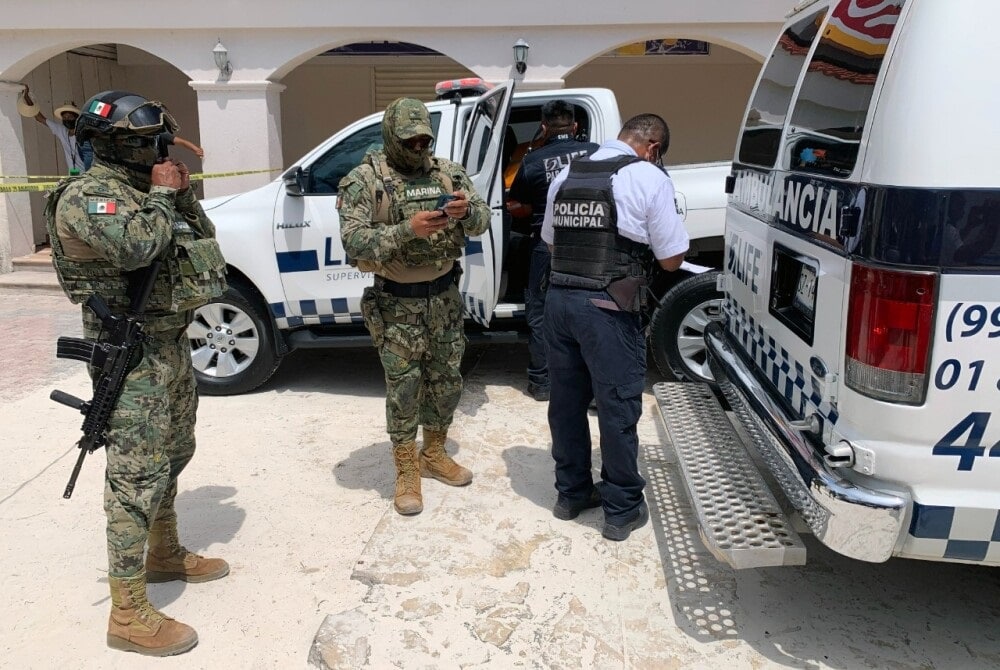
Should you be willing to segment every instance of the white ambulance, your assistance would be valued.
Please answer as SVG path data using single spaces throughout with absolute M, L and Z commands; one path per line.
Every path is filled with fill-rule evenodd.
M 752 94 L 736 152 L 726 219 L 723 320 L 705 331 L 710 364 L 729 415 L 703 385 L 657 385 L 656 394 L 695 505 L 703 539 L 715 555 L 738 567 L 802 563 L 806 551 L 770 491 L 778 488 L 821 542 L 846 556 L 878 563 L 894 556 L 1000 566 L 1000 413 L 1000 300 L 1000 136 L 995 118 L 1000 107 L 1000 77 L 995 50 L 1000 4 L 994 0 L 815 0 L 801 3 L 790 14 Z M 737 439 L 754 446 L 751 459 Z M 732 416 L 742 431 L 724 424 Z

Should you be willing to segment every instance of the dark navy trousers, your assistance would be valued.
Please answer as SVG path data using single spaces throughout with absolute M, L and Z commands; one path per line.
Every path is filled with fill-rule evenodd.
M 606 292 L 550 285 L 545 304 L 544 323 L 551 390 L 548 412 L 557 492 L 569 500 L 585 500 L 593 486 L 591 453 L 592 449 L 588 410 L 591 399 L 596 399 L 600 433 L 602 492 L 605 522 L 621 525 L 631 518 L 642 501 L 645 480 L 639 474 L 637 461 L 638 449 L 637 424 L 642 412 L 642 393 L 645 387 L 646 347 L 639 315 L 600 307 L 592 303 L 591 298 L 610 303 L 611 299 Z
M 546 292 L 545 279 L 549 273 L 551 256 L 547 245 L 536 232 L 532 234 L 528 282 L 525 291 L 525 304 L 526 320 L 529 327 L 528 347 L 529 355 L 529 364 L 527 372 L 529 383 L 536 387 L 543 389 L 549 388 L 546 345 L 543 327 Z

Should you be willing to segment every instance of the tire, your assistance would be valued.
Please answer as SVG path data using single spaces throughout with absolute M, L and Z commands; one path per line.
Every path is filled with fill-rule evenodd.
M 199 392 L 206 395 L 234 395 L 252 391 L 268 380 L 277 369 L 281 359 L 276 351 L 271 321 L 255 292 L 232 282 L 225 294 L 196 310 L 193 321 L 187 330 Z
M 706 382 L 713 381 L 707 360 L 707 353 L 703 338 L 705 328 L 712 321 L 720 320 L 723 294 L 715 289 L 718 272 L 708 272 L 689 277 L 676 284 L 665 294 L 650 323 L 650 346 L 654 362 L 661 375 L 668 380 Z

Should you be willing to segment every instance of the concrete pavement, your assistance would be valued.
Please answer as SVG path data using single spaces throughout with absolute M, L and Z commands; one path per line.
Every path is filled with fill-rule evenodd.
M 523 394 L 524 346 L 472 348 L 467 361 L 467 386 L 448 448 L 476 472 L 473 484 L 460 490 L 426 481 L 424 514 L 405 519 L 391 511 L 392 465 L 384 429 L 383 380 L 372 352 L 312 351 L 294 353 L 261 391 L 238 397 L 203 397 L 199 414 L 199 451 L 180 481 L 181 538 L 192 550 L 229 559 L 233 572 L 215 583 L 151 585 L 155 606 L 198 629 L 201 643 L 188 654 L 168 659 L 150 659 L 107 649 L 104 640 L 108 601 L 101 503 L 103 453 L 89 456 L 72 501 L 60 498 L 74 458 L 81 416 L 47 399 L 52 387 L 89 398 L 82 364 L 54 359 L 55 337 L 79 332 L 77 309 L 59 295 L 0 289 L 0 514 L 3 597 L 0 601 L 0 659 L 11 668 L 285 668 L 293 667 L 443 668 L 991 668 L 1000 667 L 1000 636 L 992 624 L 1000 615 L 1000 570 L 899 560 L 873 566 L 838 557 L 807 538 L 809 562 L 806 567 L 733 571 L 714 561 L 699 541 L 649 394 L 639 431 L 653 522 L 624 543 L 609 543 L 600 536 L 601 513 L 593 509 L 571 522 L 557 522 L 548 511 L 554 502 L 544 406 Z

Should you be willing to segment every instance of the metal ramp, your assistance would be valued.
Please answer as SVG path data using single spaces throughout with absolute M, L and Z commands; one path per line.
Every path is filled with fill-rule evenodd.
M 806 564 L 806 548 L 771 493 L 723 409 L 707 384 L 673 382 L 655 384 L 653 389 L 659 411 L 670 440 L 678 456 L 682 477 L 695 512 L 702 541 L 715 557 L 737 569 Z

